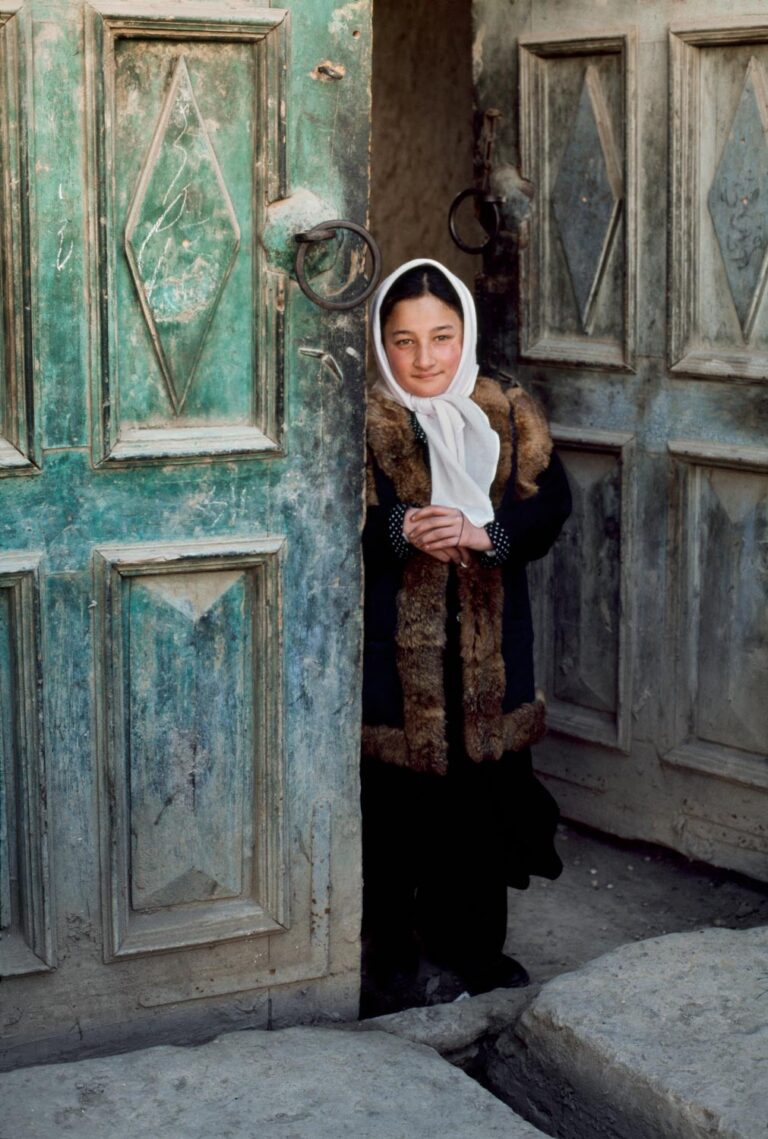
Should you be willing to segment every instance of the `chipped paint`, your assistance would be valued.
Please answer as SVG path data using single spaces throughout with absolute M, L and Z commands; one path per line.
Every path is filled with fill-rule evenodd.
M 334 36 L 339 36 L 349 34 L 350 24 L 367 23 L 369 6 L 369 0 L 353 0 L 350 3 L 334 11 L 328 25 L 329 32 Z
M 296 230 L 333 217 L 366 217 L 369 113 L 370 3 L 355 4 L 343 47 L 327 34 L 337 0 L 314 0 L 265 36 L 244 34 L 244 25 L 280 22 L 281 10 L 251 3 L 186 5 L 201 10 L 173 25 L 163 19 L 176 2 L 92 6 L 84 0 L 44 0 L 28 18 L 11 16 L 0 30 L 6 68 L 0 146 L 6 189 L 16 186 L 29 210 L 8 209 L 9 237 L 23 267 L 29 263 L 16 230 L 28 216 L 31 271 L 25 285 L 35 318 L 31 341 L 19 345 L 35 365 L 29 386 L 44 460 L 30 477 L 14 475 L 0 447 L 0 576 L 19 575 L 17 549 L 40 550 L 40 587 L 17 615 L 0 609 L 0 665 L 23 663 L 23 692 L 14 677 L 10 699 L 23 697 L 10 752 L 37 805 L 51 804 L 51 859 L 16 786 L 6 808 L 16 849 L 38 870 L 11 883 L 13 930 L 3 929 L 0 958 L 22 949 L 2 983 L 10 1021 L 18 1004 L 25 1016 L 4 1028 L 0 1053 L 39 1063 L 99 1043 L 143 1043 L 152 1031 L 184 1033 L 193 1021 L 261 1028 L 268 1000 L 274 1024 L 288 1024 L 307 1011 L 354 1016 L 358 944 L 337 932 L 359 922 L 358 663 L 360 647 L 359 529 L 362 497 L 364 311 L 332 318 L 307 301 L 292 278 Z M 219 173 L 227 188 L 244 240 L 210 323 L 186 400 L 178 413 L 170 398 L 140 302 L 150 300 L 155 316 L 183 318 L 199 304 L 184 274 L 200 279 L 221 245 L 208 208 L 220 208 Z M 195 130 L 209 174 L 200 186 L 188 124 L 195 118 L 186 85 L 177 94 L 178 123 L 152 147 L 175 67 L 184 52 L 200 114 Z M 5 157 L 23 111 L 29 134 L 29 186 Z M 135 253 L 143 271 L 137 287 L 125 252 L 126 222 L 137 201 Z M 171 236 L 185 253 L 162 297 L 164 242 Z M 68 920 L 85 922 L 94 913 L 93 938 L 67 938 Z M 306 78 L 325 57 L 345 80 Z M 329 912 L 319 946 L 312 892 Z M 50 760 L 46 786 L 34 782 L 45 742 Z M 334 804 L 319 830 L 315 799 Z M 14 642 L 34 628 L 39 636 L 30 651 Z M 23 83 L 13 90 L 10 62 L 19 59 Z M 315 359 L 298 356 L 299 345 L 319 346 Z M 209 1001 L 199 1001 L 210 975 L 217 979 Z M 119 8 L 122 32 L 104 29 Z M 224 25 L 233 12 L 240 23 L 230 36 Z M 0 849 L 0 904 L 6 913 Z

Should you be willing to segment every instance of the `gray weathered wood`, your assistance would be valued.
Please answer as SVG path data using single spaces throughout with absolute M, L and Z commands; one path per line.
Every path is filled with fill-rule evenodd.
M 768 611 L 766 438 L 768 434 L 768 303 L 765 296 L 768 150 L 768 20 L 746 0 L 724 3 L 614 0 L 598 8 L 571 0 L 527 0 L 511 9 L 499 0 L 473 0 L 477 103 L 504 112 L 496 162 L 533 182 L 533 210 L 519 232 L 519 295 L 515 292 L 515 244 L 487 257 L 480 290 L 486 365 L 515 375 L 544 401 L 575 490 L 575 512 L 558 547 L 534 576 L 539 616 L 539 679 L 550 692 L 552 733 L 537 750 L 537 763 L 568 815 L 614 833 L 662 842 L 689 854 L 768 880 L 768 732 L 764 696 L 768 683 Z M 602 198 L 594 231 L 578 232 L 579 187 Z M 622 216 L 601 271 L 602 242 L 610 244 L 611 205 L 622 190 Z M 621 183 L 611 171 L 610 151 L 620 156 Z

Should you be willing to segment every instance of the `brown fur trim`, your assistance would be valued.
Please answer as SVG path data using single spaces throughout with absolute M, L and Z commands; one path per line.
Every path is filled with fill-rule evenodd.
M 443 773 L 447 770 L 447 748 L 445 726 L 444 687 L 444 658 L 448 565 L 422 554 L 415 554 L 406 563 L 397 603 L 397 659 L 403 694 L 404 729 L 410 758 L 409 766 L 415 770 Z
M 428 467 L 424 459 L 422 448 L 411 429 L 409 410 L 373 391 L 369 397 L 368 414 L 368 438 L 369 446 L 382 471 L 393 482 L 399 500 L 416 505 L 428 505 L 431 497 L 431 486 Z
M 503 588 L 500 568 L 484 568 L 473 560 L 466 570 L 461 570 L 458 575 L 461 616 L 460 641 L 462 664 L 464 727 L 464 741 L 468 756 L 476 762 L 499 758 L 504 750 L 502 714 L 502 700 L 505 687 L 505 670 L 502 652 L 502 628 Z
M 367 458 L 366 467 L 366 506 L 379 506 L 378 494 L 373 469 L 373 464 L 369 453 Z
M 363 725 L 362 732 L 362 755 L 371 758 L 397 766 L 406 767 L 410 766 L 408 749 L 403 729 L 384 725 Z
M 513 711 L 504 715 L 502 721 L 504 741 L 503 752 L 518 752 L 538 742 L 546 733 L 546 709 L 543 700 L 538 700 L 522 705 Z M 383 725 L 373 726 L 364 726 L 362 732 L 362 751 L 365 756 L 394 765 L 424 771 L 430 768 L 414 768 L 403 729 Z M 443 774 L 445 767 L 434 773 Z
M 516 752 L 534 744 L 540 740 L 546 733 L 546 706 L 544 700 L 537 697 L 536 701 L 522 705 L 503 716 L 504 750 Z
M 503 391 L 497 382 L 480 376 L 477 381 L 472 397 L 473 401 L 485 412 L 491 426 L 499 436 L 501 444 L 498 464 L 491 490 L 490 496 L 495 507 L 499 505 L 505 489 L 513 470 L 513 443 L 510 425 L 510 406 Z
M 517 491 L 520 499 L 531 497 L 537 493 L 536 477 L 549 465 L 553 444 L 544 412 L 538 402 L 518 384 L 508 389 L 506 394 L 514 416 L 516 439 L 516 456 L 517 466 L 516 475 Z

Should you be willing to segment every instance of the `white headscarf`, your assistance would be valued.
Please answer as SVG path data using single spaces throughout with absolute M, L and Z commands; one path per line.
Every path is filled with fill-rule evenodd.
M 486 415 L 469 397 L 474 389 L 478 372 L 476 357 L 477 320 L 472 295 L 463 283 L 438 262 L 427 259 L 418 259 L 403 264 L 383 281 L 375 294 L 372 307 L 373 346 L 380 377 L 375 390 L 414 412 L 428 440 L 432 489 L 431 504 L 458 508 L 476 525 L 481 526 L 492 520 L 495 514 L 488 494 L 496 472 L 500 448 L 499 436 L 492 428 Z M 441 272 L 457 292 L 463 311 L 463 346 L 458 368 L 447 390 L 439 396 L 419 397 L 404 390 L 395 380 L 383 345 L 380 323 L 380 313 L 383 302 L 392 285 L 405 272 L 419 265 L 433 266 Z

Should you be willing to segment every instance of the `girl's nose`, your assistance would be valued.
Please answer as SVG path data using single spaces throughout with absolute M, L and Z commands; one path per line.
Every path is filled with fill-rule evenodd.
M 417 367 L 425 369 L 431 366 L 432 361 L 431 357 L 430 342 L 427 341 L 422 343 L 417 344 L 415 363 Z

